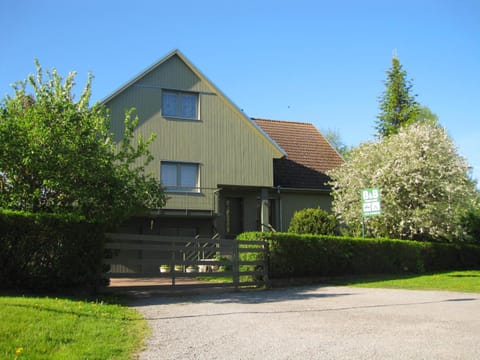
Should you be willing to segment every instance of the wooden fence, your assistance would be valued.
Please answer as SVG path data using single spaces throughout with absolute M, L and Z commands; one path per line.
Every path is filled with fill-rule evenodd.
M 268 285 L 268 278 L 267 257 L 268 251 L 266 242 L 245 240 L 215 238 L 197 238 L 115 233 L 108 233 L 106 246 L 107 254 L 105 261 L 111 268 L 107 274 L 110 277 L 166 277 L 171 279 L 171 285 L 176 285 L 176 279 L 183 278 L 198 279 L 221 278 L 222 282 L 215 281 L 198 283 L 198 286 L 249 286 L 255 285 L 257 286 Z

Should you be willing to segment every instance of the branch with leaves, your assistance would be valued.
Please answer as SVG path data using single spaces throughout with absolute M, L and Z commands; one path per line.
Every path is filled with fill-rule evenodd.
M 148 148 L 155 135 L 146 140 L 141 137 L 134 138 L 134 130 L 138 123 L 138 118 L 132 118 L 133 109 L 127 112 L 125 118 L 125 132 L 120 144 L 116 145 L 109 127 L 109 112 L 99 103 L 89 107 L 92 74 L 88 78 L 78 101 L 74 101 L 73 88 L 75 84 L 75 72 L 71 72 L 64 80 L 54 68 L 45 78 L 40 64 L 36 61 L 36 75 L 30 75 L 27 80 L 14 84 L 14 95 L 5 97 L 0 106 L 0 186 L 2 190 L 0 197 L 0 207 L 35 212 L 68 212 L 109 224 L 116 224 L 134 214 L 149 208 L 161 208 L 165 202 L 164 192 L 153 174 L 145 174 L 145 166 L 153 159 Z

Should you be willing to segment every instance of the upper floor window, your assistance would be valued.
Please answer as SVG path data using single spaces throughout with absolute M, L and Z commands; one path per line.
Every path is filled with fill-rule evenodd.
M 198 120 L 198 100 L 199 98 L 198 93 L 184 92 L 168 90 L 162 90 L 162 115 L 166 117 L 171 117 L 187 119 Z
M 162 162 L 160 171 L 161 171 L 160 177 L 162 186 L 164 186 L 167 191 L 192 192 L 199 192 L 199 165 L 194 163 L 166 162 Z

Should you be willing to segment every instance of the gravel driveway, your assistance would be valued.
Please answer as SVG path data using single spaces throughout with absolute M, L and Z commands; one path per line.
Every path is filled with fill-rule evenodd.
M 427 291 L 417 291 L 311 286 L 261 291 L 223 292 L 209 291 L 197 294 L 157 295 L 136 299 L 134 307 L 145 316 L 153 329 L 153 335 L 148 339 L 146 350 L 140 354 L 140 359 L 480 359 L 480 294 Z

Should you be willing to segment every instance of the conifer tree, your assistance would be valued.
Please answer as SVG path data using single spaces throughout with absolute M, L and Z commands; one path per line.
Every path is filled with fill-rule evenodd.
M 402 67 L 398 58 L 395 55 L 392 59 L 392 67 L 387 72 L 387 79 L 385 83 L 386 88 L 379 100 L 380 104 L 380 113 L 377 117 L 376 129 L 379 138 L 384 138 L 397 133 L 402 126 L 410 124 L 416 121 L 418 117 L 419 105 L 415 99 L 415 95 L 412 95 L 412 81 L 407 79 L 407 73 Z

